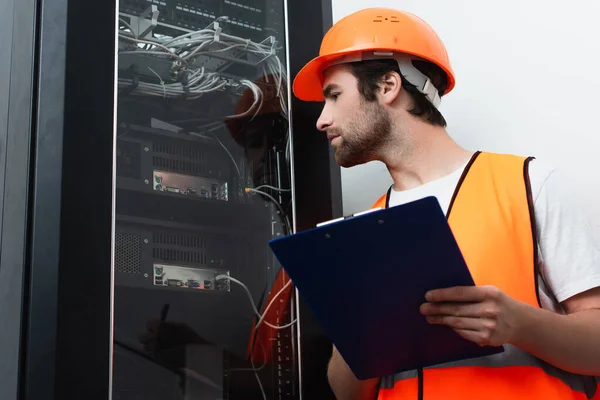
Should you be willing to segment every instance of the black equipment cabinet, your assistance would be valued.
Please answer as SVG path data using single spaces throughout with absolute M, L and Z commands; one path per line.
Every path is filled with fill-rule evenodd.
M 0 138 L 0 360 L 0 398 L 8 400 L 154 400 L 253 400 L 334 399 L 324 375 L 332 347 L 268 248 L 267 241 L 342 215 L 340 174 L 325 137 L 314 128 L 322 105 L 300 102 L 290 94 L 292 79 L 304 64 L 317 54 L 322 36 L 332 23 L 330 0 L 132 0 L 89 2 L 70 0 L 8 0 L 0 6 Z

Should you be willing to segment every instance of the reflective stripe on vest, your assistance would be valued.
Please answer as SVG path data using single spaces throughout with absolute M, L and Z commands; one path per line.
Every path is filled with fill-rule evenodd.
M 475 282 L 478 286 L 491 285 L 498 287 L 511 297 L 535 307 L 540 307 L 538 292 L 537 249 L 534 214 L 528 175 L 528 164 L 531 159 L 516 156 L 477 152 L 471 159 L 459 181 L 448 210 L 448 221 Z M 381 379 L 378 400 L 420 399 L 431 400 L 468 400 L 483 399 L 487 400 L 556 399 L 591 399 L 596 392 L 596 384 L 592 378 L 573 374 L 559 369 L 513 346 L 506 346 L 506 351 L 500 354 L 425 368 L 421 371 L 408 371 Z M 389 191 L 387 195 L 381 197 L 372 207 L 388 207 Z

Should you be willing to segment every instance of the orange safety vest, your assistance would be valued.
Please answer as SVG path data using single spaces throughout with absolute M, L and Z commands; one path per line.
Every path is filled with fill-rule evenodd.
M 535 307 L 539 307 L 537 248 L 533 203 L 529 181 L 528 166 L 531 159 L 517 156 L 477 152 L 471 159 L 462 175 L 456 188 L 447 213 L 448 221 L 476 284 L 496 286 L 510 296 Z M 592 399 L 597 388 L 593 377 L 577 375 L 561 370 L 514 346 L 507 345 L 505 353 L 434 366 L 384 377 L 380 381 L 378 400 L 422 399 L 429 400 L 477 400 Z M 374 207 L 387 207 L 391 189 L 375 203 Z

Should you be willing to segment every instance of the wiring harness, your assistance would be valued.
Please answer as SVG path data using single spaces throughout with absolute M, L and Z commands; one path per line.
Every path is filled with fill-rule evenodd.
M 288 280 L 286 284 L 276 293 L 272 299 L 266 306 L 262 315 L 258 310 L 250 292 L 246 285 L 242 282 L 227 275 L 220 275 L 215 278 L 215 280 L 227 280 L 235 283 L 244 289 L 249 299 L 252 308 L 255 314 L 259 318 L 254 329 L 255 334 L 262 323 L 276 330 L 286 329 L 296 325 L 298 321 L 297 318 L 287 324 L 279 326 L 271 324 L 265 320 L 268 311 L 276 302 L 279 296 L 283 293 L 292 285 L 292 281 Z M 256 367 L 251 354 L 250 361 L 253 368 L 247 369 L 242 369 L 239 371 L 249 371 L 254 372 L 254 374 L 262 394 L 263 400 L 267 400 L 267 396 L 260 378 L 258 374 L 266 365 L 266 360 L 260 367 Z M 252 346 L 252 353 L 254 350 L 254 346 Z M 262 344 L 259 343 L 263 351 Z
M 133 87 L 132 94 L 165 97 L 163 98 L 184 96 L 189 99 L 197 99 L 208 93 L 231 88 L 249 88 L 254 96 L 254 103 L 245 113 L 225 117 L 230 118 L 245 117 L 257 112 L 263 102 L 264 94 L 258 85 L 246 79 L 233 78 L 214 71 L 208 71 L 202 64 L 212 57 L 226 62 L 255 65 L 264 77 L 274 77 L 274 82 L 267 82 L 276 88 L 276 95 L 279 99 L 282 114 L 287 117 L 287 103 L 284 88 L 287 78 L 281 62 L 276 53 L 276 41 L 271 37 L 260 43 L 224 33 L 222 25 L 229 18 L 221 16 L 206 28 L 198 31 L 188 32 L 176 37 L 144 31 L 144 37 L 139 37 L 137 32 L 130 23 L 120 17 L 119 38 L 121 42 L 119 55 L 135 54 L 160 58 L 170 62 L 170 74 L 168 78 L 163 76 L 148 66 L 149 71 L 158 78 L 158 83 L 132 79 L 119 78 L 118 83 L 120 89 Z

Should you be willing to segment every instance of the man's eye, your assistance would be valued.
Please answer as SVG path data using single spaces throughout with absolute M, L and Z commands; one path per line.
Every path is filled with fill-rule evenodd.
M 340 93 L 333 93 L 332 92 L 331 97 L 333 100 L 337 100 L 337 99 L 340 95 Z

